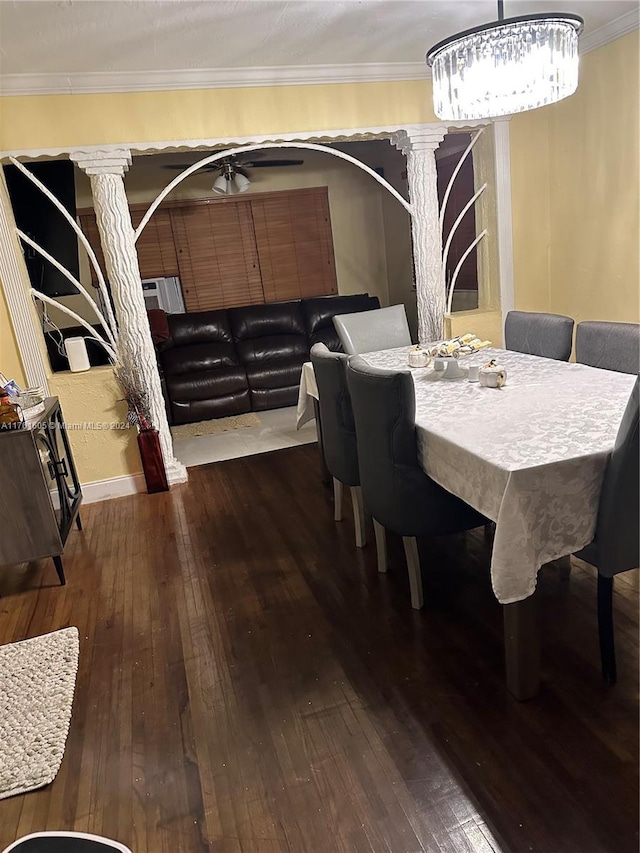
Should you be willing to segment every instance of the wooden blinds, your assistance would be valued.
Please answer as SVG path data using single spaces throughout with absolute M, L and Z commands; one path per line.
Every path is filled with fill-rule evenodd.
M 335 268 L 327 189 L 322 187 L 290 192 L 274 193 L 271 197 L 251 200 L 255 235 L 266 302 L 297 299 L 305 296 L 331 294 L 337 292 Z
M 265 302 L 253 230 L 250 201 L 234 201 L 230 203 L 218 203 L 180 207 L 172 210 L 172 222 L 182 287 L 187 311 L 207 310 Z
M 160 210 L 156 211 L 145 227 L 136 243 L 136 249 L 138 254 L 140 271 L 142 279 L 179 275 L 179 269 L 172 227 L 172 218 L 170 210 Z M 131 216 L 134 229 L 138 227 L 146 210 L 131 210 Z
M 136 243 L 142 279 L 179 275 L 187 311 L 208 310 L 336 293 L 337 286 L 327 187 L 305 189 L 265 193 L 247 197 L 168 202 L 155 212 Z M 104 271 L 105 267 L 94 211 L 85 210 L 80 213 L 80 223 L 92 246 Z M 147 205 L 133 205 L 130 210 L 135 229 L 146 211 Z M 97 283 L 92 269 L 92 281 Z
M 136 244 L 141 275 L 143 279 L 178 275 L 179 271 L 172 229 L 171 213 L 167 210 L 158 210 L 154 215 L 144 229 Z M 101 268 L 106 276 L 106 269 L 95 214 L 92 212 L 79 215 L 80 224 L 94 251 Z M 137 228 L 145 212 L 145 209 L 131 209 L 133 227 Z M 92 283 L 96 286 L 98 281 L 92 265 L 91 268 Z

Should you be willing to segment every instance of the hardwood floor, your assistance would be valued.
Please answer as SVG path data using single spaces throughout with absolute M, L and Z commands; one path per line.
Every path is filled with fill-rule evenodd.
M 72 721 L 64 761 L 55 782 L 41 791 L 0 801 L 0 849 L 15 838 L 44 828 L 85 830 L 118 839 L 138 853 L 294 853 L 436 852 L 636 853 L 638 817 L 638 576 L 633 572 L 617 578 L 615 600 L 620 683 L 609 689 L 600 678 L 595 617 L 595 579 L 591 570 L 575 561 L 570 580 L 553 566 L 541 572 L 543 688 L 538 698 L 520 704 L 507 693 L 504 678 L 501 610 L 490 589 L 484 532 L 425 544 L 425 610 L 411 611 L 402 544 L 392 538 L 388 575 L 378 575 L 373 534 L 364 549 L 355 549 L 352 519 L 333 523 L 330 491 L 320 486 L 316 447 L 308 446 L 191 469 L 189 483 L 166 494 L 133 496 L 84 508 L 84 532 L 71 534 L 65 558 L 67 587 L 59 587 L 51 561 L 0 570 L 0 643 L 12 642 L 74 624 L 80 631 L 80 663 Z

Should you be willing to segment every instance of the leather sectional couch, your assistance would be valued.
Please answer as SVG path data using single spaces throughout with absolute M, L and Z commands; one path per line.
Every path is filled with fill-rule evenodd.
M 168 339 L 157 345 L 169 420 L 172 425 L 255 411 L 296 405 L 302 365 L 308 358 L 312 344 L 323 342 L 334 352 L 342 349 L 332 322 L 333 315 L 379 308 L 378 298 L 360 294 L 349 296 L 333 296 L 167 316 Z

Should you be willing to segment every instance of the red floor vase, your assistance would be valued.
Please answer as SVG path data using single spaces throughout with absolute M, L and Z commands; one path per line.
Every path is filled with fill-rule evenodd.
M 148 493 L 154 493 L 169 490 L 159 438 L 158 430 L 150 428 L 141 430 L 137 438 Z

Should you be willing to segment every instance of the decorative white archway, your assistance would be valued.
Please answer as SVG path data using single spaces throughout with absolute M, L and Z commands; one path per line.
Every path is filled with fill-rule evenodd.
M 310 132 L 237 139 L 176 140 L 166 142 L 133 144 L 126 146 L 92 146 L 82 150 L 44 150 L 9 153 L 30 156 L 68 154 L 90 177 L 96 215 L 119 324 L 119 347 L 125 347 L 141 370 L 148 388 L 154 420 L 160 431 L 170 483 L 186 479 L 186 470 L 174 457 L 153 347 L 147 321 L 134 242 L 157 207 L 175 185 L 198 169 L 229 155 L 229 147 L 237 154 L 267 148 L 305 148 L 322 151 L 350 162 L 385 187 L 410 214 L 413 237 L 415 278 L 421 340 L 434 339 L 442 335 L 442 320 L 446 306 L 434 152 L 450 128 L 473 129 L 467 123 L 447 123 Z M 152 204 L 135 233 L 131 224 L 123 177 L 131 162 L 131 150 L 146 152 L 173 149 L 200 149 L 226 146 L 191 166 L 169 184 Z M 34 315 L 25 281 L 26 270 L 17 239 L 6 227 L 0 234 L 0 271 L 28 383 L 41 384 L 46 375 L 42 352 L 34 344 Z M 508 122 L 494 122 L 498 242 L 500 261 L 500 289 L 503 308 L 511 307 L 513 301 Z M 332 141 L 366 141 L 373 139 L 387 139 L 406 154 L 409 203 L 378 174 L 356 158 L 317 142 Z M 1 218 L 8 224 L 12 219 L 10 211 Z M 6 207 L 8 199 L 4 193 L 1 202 Z M 488 123 L 475 122 L 474 127 Z
M 447 294 L 445 286 L 445 270 L 448 252 L 453 237 L 464 215 L 486 188 L 486 183 L 475 194 L 451 228 L 444 251 L 442 230 L 445 210 L 452 186 L 464 161 L 485 128 L 481 126 L 464 152 L 446 190 L 441 210 L 438 205 L 434 151 L 447 132 L 439 127 L 434 131 L 422 136 L 423 149 L 433 156 L 419 158 L 414 155 L 416 141 L 406 133 L 395 134 L 392 140 L 412 161 L 412 178 L 409 189 L 414 202 L 409 202 L 384 178 L 360 160 L 340 150 L 322 144 L 302 141 L 287 141 L 265 142 L 240 146 L 222 150 L 207 156 L 188 167 L 166 185 L 150 205 L 135 232 L 136 241 L 163 200 L 184 180 L 202 168 L 229 157 L 230 152 L 235 155 L 266 149 L 298 149 L 315 151 L 333 156 L 350 163 L 368 174 L 395 198 L 410 214 L 414 239 L 414 257 L 418 318 L 418 334 L 421 341 L 436 340 L 442 336 L 445 310 L 450 310 L 457 275 L 466 257 L 486 234 L 486 230 L 480 233 L 467 250 L 456 270 Z M 434 211 L 437 215 L 438 229 L 434 228 Z

